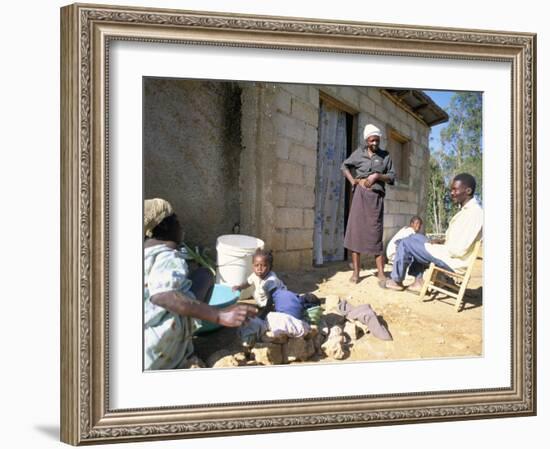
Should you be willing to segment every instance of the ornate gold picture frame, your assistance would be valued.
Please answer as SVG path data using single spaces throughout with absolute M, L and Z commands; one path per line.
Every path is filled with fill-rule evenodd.
M 75 4 L 61 10 L 61 339 L 61 440 L 71 444 L 98 443 L 303 430 L 532 415 L 536 414 L 536 227 L 536 187 L 535 72 L 536 38 L 533 34 L 320 20 Z M 109 198 L 109 46 L 117 40 L 174 44 L 201 44 L 242 48 L 323 52 L 510 63 L 512 114 L 509 124 L 502 124 L 503 132 L 509 133 L 511 144 L 511 269 L 509 275 L 511 282 L 511 342 L 502 342 L 510 345 L 510 388 L 470 389 L 341 397 L 337 396 L 315 397 L 134 409 L 114 409 L 110 406 L 109 361 Z

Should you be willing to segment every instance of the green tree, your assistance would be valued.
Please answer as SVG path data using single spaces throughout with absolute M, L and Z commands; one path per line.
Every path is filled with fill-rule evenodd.
M 442 147 L 440 159 L 446 182 L 449 183 L 454 175 L 464 172 L 472 174 L 476 179 L 478 186 L 476 190 L 478 197 L 482 199 L 482 97 L 480 92 L 461 92 L 453 95 L 447 110 L 449 117 L 448 125 L 441 130 L 440 138 Z
M 429 174 L 430 172 L 427 200 L 427 215 L 426 232 L 431 233 L 442 233 L 447 228 L 449 219 L 454 213 L 453 206 L 449 193 L 449 186 L 454 176 L 460 173 L 465 172 L 472 174 L 477 181 L 476 196 L 482 201 L 482 100 L 481 93 L 471 92 L 460 92 L 453 95 L 446 111 L 449 116 L 448 125 L 441 130 L 440 137 L 441 147 L 437 149 L 431 148 Z
M 443 233 L 447 223 L 446 201 L 447 191 L 443 174 L 439 161 L 436 155 L 432 154 L 429 161 L 429 171 L 430 175 L 427 196 L 428 205 L 427 210 L 428 214 L 426 218 L 426 232 L 431 233 L 439 234 Z

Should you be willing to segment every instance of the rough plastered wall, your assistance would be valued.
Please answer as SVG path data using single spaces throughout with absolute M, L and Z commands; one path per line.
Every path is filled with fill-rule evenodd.
M 167 199 L 173 206 L 183 225 L 187 242 L 214 248 L 217 235 L 232 233 L 233 225 L 240 221 L 239 170 L 241 148 L 240 121 L 240 90 L 237 84 L 190 80 L 157 79 L 149 78 L 144 81 L 143 177 L 145 198 L 161 197 Z
M 241 172 L 256 174 L 249 177 L 241 176 L 241 210 L 243 232 L 258 236 L 266 242 L 266 246 L 273 250 L 277 269 L 297 269 L 312 266 L 313 235 L 315 198 L 314 193 L 316 164 L 319 97 L 317 89 L 311 86 L 262 83 L 242 84 L 243 94 L 242 109 L 243 113 L 242 126 L 243 156 L 241 162 Z

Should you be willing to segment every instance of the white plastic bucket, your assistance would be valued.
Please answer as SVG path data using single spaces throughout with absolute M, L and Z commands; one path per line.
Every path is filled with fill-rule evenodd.
M 225 285 L 234 286 L 245 283 L 248 277 L 252 272 L 252 256 L 256 249 L 264 247 L 264 242 L 259 238 L 238 234 L 224 235 L 218 237 L 216 245 L 217 255 L 217 264 L 216 283 Z

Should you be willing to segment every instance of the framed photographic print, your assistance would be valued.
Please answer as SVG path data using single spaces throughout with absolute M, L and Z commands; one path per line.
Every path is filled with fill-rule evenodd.
M 72 444 L 112 442 L 532 415 L 536 413 L 535 270 L 535 87 L 536 35 L 525 33 L 502 32 L 75 4 L 61 9 L 62 313 L 62 441 Z M 375 229 L 377 247 L 362 246 L 364 233 Z M 203 291 L 197 273 L 207 273 Z M 462 242 L 465 249 L 460 255 L 453 242 Z M 426 249 L 428 260 L 415 252 Z

